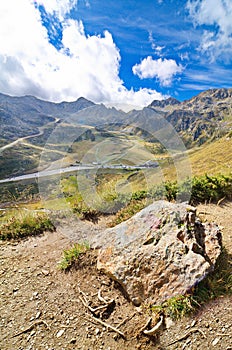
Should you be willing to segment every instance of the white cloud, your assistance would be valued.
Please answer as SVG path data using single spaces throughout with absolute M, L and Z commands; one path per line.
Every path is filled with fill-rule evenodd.
M 162 59 L 160 58 L 156 60 L 153 60 L 151 56 L 148 56 L 148 57 L 142 60 L 140 64 L 137 64 L 133 66 L 132 70 L 134 74 L 139 76 L 140 79 L 151 78 L 157 78 L 163 86 L 170 86 L 172 82 L 174 75 L 183 71 L 183 67 L 182 66 L 177 64 L 175 60 L 171 59 Z
M 51 14 L 55 13 L 59 18 L 64 18 L 66 14 L 68 14 L 75 5 L 77 4 L 78 0 L 37 0 L 36 3 L 40 5 L 43 5 L 46 11 Z
M 232 34 L 232 4 L 231 0 L 194 0 L 192 1 L 188 0 L 187 7 L 190 17 L 193 21 L 196 26 L 202 26 L 207 25 L 211 27 L 210 29 L 204 30 L 200 46 L 200 50 L 205 53 L 210 57 L 212 61 L 219 59 L 226 61 L 231 61 L 232 47 L 232 42 L 231 38 Z
M 31 94 L 43 99 L 53 101 L 72 101 L 83 96 L 95 102 L 124 103 L 145 106 L 155 99 L 162 99 L 164 96 L 154 90 L 144 89 L 137 91 L 126 89 L 123 82 L 119 77 L 120 59 L 120 53 L 114 42 L 111 34 L 106 30 L 103 35 L 87 36 L 82 22 L 69 19 L 67 14 L 77 0 L 61 0 L 37 1 L 37 3 L 46 4 L 46 11 L 54 15 L 62 17 L 62 47 L 59 51 L 50 43 L 47 31 L 42 22 L 39 9 L 34 6 L 34 0 L 8 0 L 0 2 L 0 92 L 12 95 L 20 95 Z
M 149 36 L 149 38 L 148 36 L 149 41 L 151 44 L 152 49 L 154 50 L 157 56 L 162 56 L 162 51 L 165 47 L 166 46 L 162 46 L 156 45 L 155 40 L 154 40 L 152 31 L 150 31 L 148 32 Z

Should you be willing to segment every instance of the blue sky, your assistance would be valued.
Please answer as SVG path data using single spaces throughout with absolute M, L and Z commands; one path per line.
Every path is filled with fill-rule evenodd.
M 103 102 L 115 106 L 125 104 L 143 106 L 155 99 L 163 99 L 169 95 L 181 100 L 187 99 L 206 89 L 225 87 L 231 87 L 232 69 L 232 0 L 191 0 L 186 1 L 162 0 L 110 0 L 106 1 L 94 0 L 9 0 L 0 4 L 0 92 L 15 95 L 31 94 L 43 99 L 54 101 L 71 101 L 83 96 L 97 103 Z

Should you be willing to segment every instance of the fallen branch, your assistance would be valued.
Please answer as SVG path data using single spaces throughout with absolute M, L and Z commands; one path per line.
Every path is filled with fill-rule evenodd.
M 197 332 L 201 333 L 201 334 L 205 339 L 206 337 L 206 336 L 202 330 L 195 328 L 192 329 L 186 334 L 180 338 L 174 341 L 173 342 L 168 344 L 167 346 L 170 346 L 176 343 L 186 339 L 193 333 Z
M 22 331 L 18 333 L 11 337 L 13 338 L 25 333 L 30 332 L 28 331 L 34 330 L 32 329 L 38 325 L 43 324 L 47 327 L 46 328 L 50 329 L 49 328 L 48 324 L 44 321 L 43 320 L 39 320 L 35 322 L 31 325 Z
M 91 321 L 99 323 L 105 327 L 110 329 L 122 336 L 124 338 L 125 338 L 125 334 L 122 332 L 117 328 L 116 328 L 113 326 L 105 322 L 100 319 L 95 317 L 92 315 L 90 316 L 89 314 L 89 319 L 90 317 Z

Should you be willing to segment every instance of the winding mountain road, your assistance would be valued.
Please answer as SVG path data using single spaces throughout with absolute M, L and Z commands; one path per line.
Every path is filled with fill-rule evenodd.
M 30 139 L 34 137 L 42 136 L 44 133 L 44 128 L 52 124 L 57 124 L 60 120 L 59 118 L 53 117 L 54 119 L 54 121 L 48 123 L 40 127 L 38 127 L 39 131 L 38 133 L 34 134 L 19 138 L 16 140 L 6 145 L 1 147 L 0 150 L 0 154 L 5 150 L 9 148 L 11 148 L 17 145 L 18 143 L 23 142 L 26 140 Z

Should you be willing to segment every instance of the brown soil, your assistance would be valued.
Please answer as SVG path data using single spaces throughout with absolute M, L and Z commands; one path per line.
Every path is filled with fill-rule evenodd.
M 47 233 L 38 237 L 30 238 L 19 243 L 11 243 L 1 242 L 0 247 L 1 251 L 0 272 L 1 283 L 0 290 L 1 299 L 0 310 L 0 349 L 20 350 L 53 349 L 109 350 L 126 349 L 130 350 L 141 349 L 189 349 L 232 349 L 232 297 L 223 297 L 215 300 L 201 308 L 194 316 L 177 321 L 166 320 L 166 324 L 155 338 L 149 338 L 140 332 L 149 317 L 145 309 L 135 308 L 125 297 L 119 287 L 107 277 L 98 272 L 96 268 L 96 256 L 97 252 L 92 250 L 81 257 L 79 265 L 68 273 L 61 272 L 57 267 L 64 249 L 70 246 L 70 240 L 60 233 Z M 232 254 L 232 235 L 231 228 L 232 202 L 219 205 L 199 205 L 198 211 L 203 220 L 214 221 L 223 227 L 223 243 Z M 102 295 L 107 301 L 114 300 L 108 307 L 95 312 L 95 320 L 91 315 L 91 311 L 82 303 L 85 296 L 93 309 L 104 304 L 97 296 L 100 289 Z M 99 318 L 124 333 L 124 337 L 97 321 Z M 90 230 L 90 224 L 86 224 L 86 229 Z

